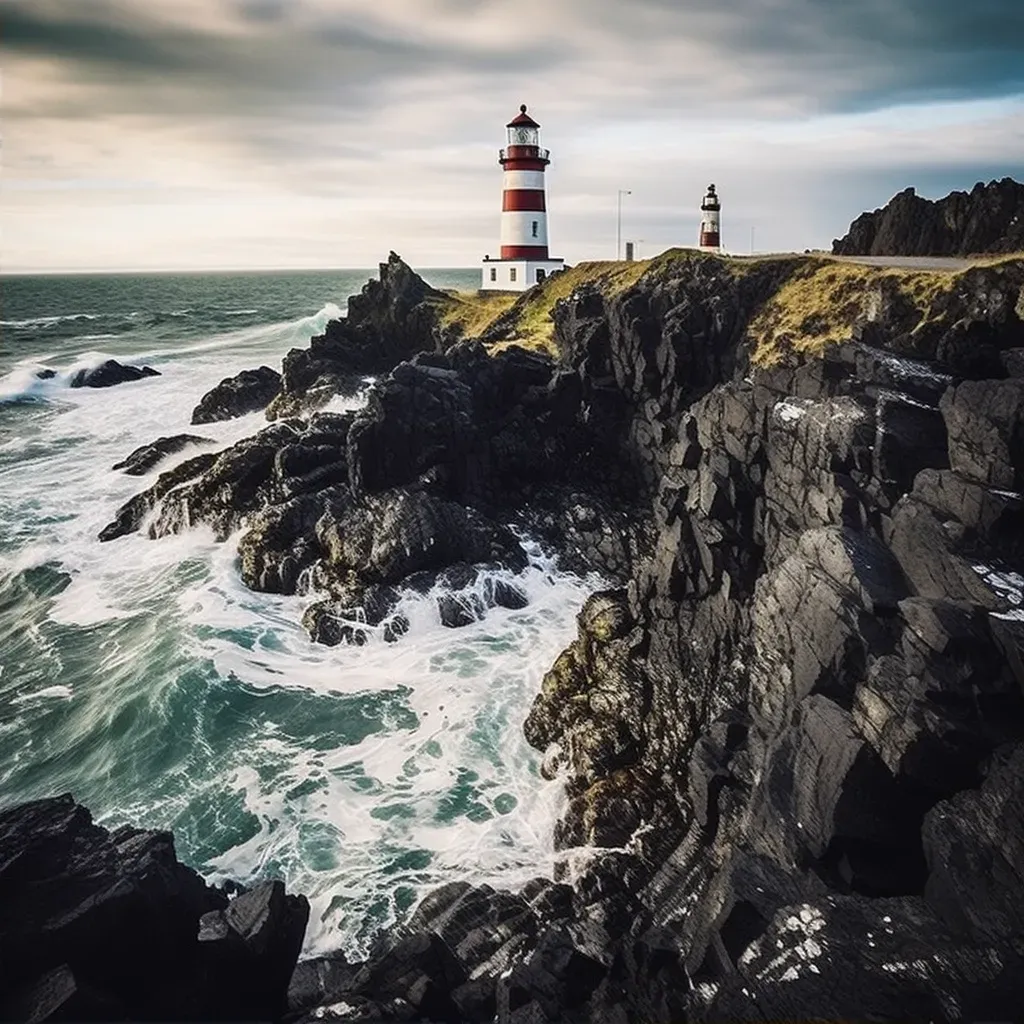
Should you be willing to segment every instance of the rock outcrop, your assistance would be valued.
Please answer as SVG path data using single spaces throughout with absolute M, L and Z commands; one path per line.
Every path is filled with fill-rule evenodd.
M 437 325 L 436 304 L 444 299 L 444 294 L 431 288 L 395 254 L 391 252 L 387 263 L 381 263 L 379 280 L 369 280 L 360 294 L 349 297 L 347 317 L 328 323 L 323 334 L 313 338 L 308 349 L 293 349 L 284 357 L 280 393 L 268 407 L 268 419 L 278 419 L 302 414 L 320 408 L 338 393 L 350 394 L 360 389 L 366 376 L 389 371 L 398 363 L 424 349 L 436 347 L 433 334 Z
M 146 378 L 160 375 L 159 371 L 147 366 L 138 367 L 130 365 L 121 364 L 115 360 L 111 359 L 94 368 L 78 370 L 70 379 L 69 384 L 70 388 L 105 388 L 128 382 L 132 382 Z
M 124 827 L 112 832 L 93 823 L 88 812 L 66 795 L 0 812 L 0 959 L 0 1016 L 5 1020 L 242 1020 L 278 1017 L 285 1009 L 288 984 L 300 949 L 309 911 L 306 898 L 286 895 L 281 882 L 268 882 L 230 899 L 176 860 L 171 834 Z
M 178 453 L 191 446 L 215 443 L 211 439 L 189 434 L 181 434 L 168 437 L 163 437 L 136 449 L 125 458 L 112 466 L 113 470 L 123 471 L 126 475 L 139 476 L 144 475 L 168 457 Z
M 324 642 L 356 642 L 371 627 L 396 640 L 403 630 L 395 595 L 402 587 L 486 597 L 482 579 L 495 581 L 524 562 L 507 522 L 520 523 L 560 552 L 565 565 L 600 570 L 609 583 L 580 610 L 578 636 L 551 668 L 524 724 L 547 777 L 562 780 L 568 800 L 556 833 L 557 877 L 514 894 L 456 886 L 435 893 L 361 965 L 328 956 L 295 972 L 288 1002 L 295 1019 L 414 1019 L 525 1022 L 823 1019 L 1012 1019 L 1024 1001 L 1020 892 L 1024 886 L 1024 484 L 1019 353 L 1024 349 L 1024 262 L 922 280 L 867 274 L 834 312 L 784 309 L 822 267 L 802 258 L 738 264 L 699 254 L 666 254 L 626 289 L 581 288 L 554 307 L 558 362 L 513 348 L 492 357 L 471 341 L 433 352 L 434 328 L 376 357 L 382 374 L 359 413 L 282 420 L 220 454 L 182 464 L 124 507 L 106 532 L 112 537 L 145 523 L 153 536 L 205 522 L 222 538 L 244 525 L 240 566 L 248 586 L 289 593 L 308 585 L 329 595 L 307 613 L 307 626 Z M 359 323 L 383 323 L 392 307 L 386 287 L 376 314 L 357 303 Z M 289 402 L 306 395 L 295 377 Z
M 281 375 L 270 367 L 262 366 L 254 370 L 244 370 L 232 377 L 226 378 L 203 396 L 193 411 L 191 421 L 193 425 L 229 420 L 265 408 L 278 393 L 281 387 Z
M 619 444 L 650 480 L 657 536 L 652 557 L 637 560 L 626 588 L 593 596 L 580 614 L 579 636 L 550 671 L 525 725 L 527 738 L 544 753 L 545 772 L 566 776 L 570 800 L 555 843 L 606 848 L 576 885 L 593 893 L 586 914 L 603 918 L 634 902 L 627 937 L 611 945 L 604 1014 L 630 1019 L 826 1019 L 924 1017 L 957 1021 L 1010 1012 L 1024 992 L 1014 906 L 1024 866 L 1023 827 L 1006 820 L 1024 782 L 1015 766 L 1024 743 L 1024 693 L 1020 686 L 1024 606 L 1018 389 L 1001 360 L 1024 340 L 1020 301 L 1024 267 L 1013 263 L 995 279 L 983 268 L 959 276 L 939 321 L 908 336 L 897 305 L 866 305 L 864 319 L 850 321 L 848 340 L 807 355 L 791 349 L 773 366 L 748 362 L 759 299 L 755 279 L 706 281 L 707 264 L 667 284 L 618 297 L 576 295 L 557 311 L 558 343 L 586 389 L 602 379 L 604 408 L 618 408 Z M 631 949 L 653 943 L 664 949 L 666 977 L 687 982 L 675 995 L 631 964 Z M 994 358 L 964 359 L 965 336 Z
M 978 182 L 970 192 L 955 191 L 939 201 L 930 201 L 918 196 L 913 188 L 908 188 L 894 196 L 886 206 L 871 213 L 864 213 L 853 222 L 847 235 L 833 242 L 832 252 L 837 255 L 919 256 L 955 256 L 977 254 L 1015 253 L 1024 251 L 1024 185 L 1008 178 L 986 184 Z
M 578 567 L 622 573 L 645 540 L 647 517 L 635 514 L 635 474 L 612 452 L 601 451 L 601 434 L 578 423 L 576 401 L 550 358 L 513 347 L 491 358 L 478 343 L 466 342 L 446 353 L 422 353 L 396 367 L 371 390 L 366 407 L 354 414 L 315 413 L 307 419 L 279 420 L 216 455 L 200 455 L 159 476 L 152 486 L 126 503 L 100 536 L 109 541 L 144 526 L 153 538 L 205 524 L 222 540 L 246 527 L 239 549 L 244 582 L 255 589 L 283 593 L 316 590 L 328 596 L 308 609 L 304 621 L 313 638 L 326 643 L 361 642 L 371 628 L 394 640 L 406 630 L 405 620 L 393 616 L 402 591 L 435 592 L 440 620 L 451 627 L 475 621 L 490 607 L 522 607 L 522 591 L 502 577 L 502 571 L 524 569 L 527 556 L 505 523 L 517 520 L 568 553 Z

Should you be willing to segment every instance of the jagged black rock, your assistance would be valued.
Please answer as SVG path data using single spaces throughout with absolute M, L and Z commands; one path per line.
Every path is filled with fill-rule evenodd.
M 789 346 L 760 357 L 751 324 L 807 262 L 797 257 L 735 265 L 709 256 L 674 254 L 623 290 L 581 288 L 554 307 L 557 360 L 512 348 L 492 357 L 475 341 L 452 342 L 435 315 L 440 299 L 394 256 L 324 344 L 287 357 L 284 388 L 267 415 L 301 412 L 216 455 L 203 455 L 172 470 L 120 511 L 106 538 L 137 528 L 148 515 L 153 536 L 205 521 L 223 538 L 245 524 L 240 570 L 249 587 L 292 593 L 309 574 L 345 608 L 362 604 L 368 624 L 386 618 L 395 587 L 487 565 L 521 566 L 523 553 L 503 524 L 520 521 L 558 550 L 567 566 L 600 571 L 610 584 L 580 610 L 578 637 L 553 665 L 524 724 L 548 774 L 564 777 L 570 801 L 554 839 L 563 856 L 555 881 L 539 880 L 515 894 L 457 884 L 438 890 L 361 965 L 335 955 L 299 965 L 284 1005 L 268 992 L 264 1013 L 289 1019 L 628 1022 L 806 1019 L 1014 1019 L 1024 1001 L 1024 385 L 1024 264 L 1018 261 L 961 273 L 924 320 L 913 320 L 883 277 L 845 339 L 804 354 Z M 383 376 L 358 414 L 308 413 L 370 366 Z M 314 605 L 306 624 L 326 642 L 359 642 L 355 635 L 330 635 Z M 364 557 L 366 517 L 376 524 L 377 555 Z M 16 865 L 27 827 L 5 848 Z

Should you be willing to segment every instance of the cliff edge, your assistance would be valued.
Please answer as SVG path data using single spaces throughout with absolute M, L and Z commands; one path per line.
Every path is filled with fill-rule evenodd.
M 566 565 L 599 571 L 607 585 L 580 610 L 578 636 L 550 668 L 523 726 L 547 777 L 561 780 L 568 798 L 554 837 L 559 872 L 513 893 L 455 883 L 436 891 L 360 965 L 336 955 L 301 963 L 292 976 L 285 1019 L 492 1021 L 502 1024 L 875 1019 L 1014 1020 L 1024 999 L 1024 260 L 1014 258 L 952 274 L 884 270 L 804 256 L 744 261 L 674 250 L 644 264 L 581 265 L 504 304 L 432 294 L 392 258 L 382 287 L 292 362 L 287 417 L 227 449 L 181 463 L 121 509 L 106 537 L 144 527 L 154 537 L 206 522 L 223 538 L 245 525 L 239 568 L 247 586 L 273 592 L 318 591 L 305 625 L 323 643 L 360 643 L 369 631 L 402 643 L 394 590 L 444 580 L 451 591 L 490 566 L 523 564 L 514 523 L 556 550 Z M 355 413 L 308 412 L 369 365 L 382 375 Z M 24 864 L 36 812 L 20 810 L 0 866 Z M 25 968 L 24 983 L 68 960 L 64 949 Z M 20 946 L 36 927 L 31 917 L 5 924 Z M 217 906 L 198 899 L 193 918 Z M 494 605 L 523 595 L 490 593 Z

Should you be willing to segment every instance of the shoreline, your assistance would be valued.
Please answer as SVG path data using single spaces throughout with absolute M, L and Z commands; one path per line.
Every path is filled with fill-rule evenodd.
M 1024 858 L 995 825 L 1024 801 L 1024 634 L 1016 626 L 1024 597 L 1005 585 L 1024 557 L 1012 538 L 1024 509 L 1024 467 L 1013 444 L 1024 403 L 1020 306 L 1024 262 L 1012 258 L 947 275 L 856 266 L 801 256 L 743 263 L 675 251 L 639 265 L 578 267 L 556 276 L 462 339 L 450 297 L 433 291 L 395 256 L 308 349 L 289 352 L 265 430 L 208 459 L 183 464 L 120 509 L 112 538 L 143 526 L 154 537 L 206 521 L 221 537 L 247 526 L 240 554 L 242 580 L 255 590 L 290 594 L 302 572 L 318 573 L 332 597 L 307 620 L 313 636 L 353 606 L 397 630 L 393 588 L 420 573 L 434 582 L 456 566 L 521 565 L 515 539 L 501 530 L 510 512 L 530 524 L 573 565 L 602 572 L 613 585 L 584 602 L 577 637 L 551 667 L 523 727 L 548 776 L 566 779 L 568 806 L 554 833 L 557 849 L 603 848 L 572 885 L 537 883 L 521 896 L 454 885 L 427 899 L 400 933 L 385 938 L 363 966 L 328 957 L 305 962 L 287 1019 L 304 1019 L 323 1006 L 329 1020 L 411 1013 L 434 1020 L 611 1021 L 897 1016 L 909 1007 L 942 1020 L 1006 1012 L 1024 998 L 1015 934 L 1020 890 L 977 867 L 998 852 L 1019 882 Z M 366 373 L 380 375 L 365 410 L 340 416 L 314 409 Z M 254 400 L 240 374 L 213 389 L 229 414 Z M 254 970 L 249 951 L 239 958 L 230 971 Z

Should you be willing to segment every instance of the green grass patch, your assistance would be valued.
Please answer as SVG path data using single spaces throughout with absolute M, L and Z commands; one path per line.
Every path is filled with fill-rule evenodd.
M 460 330 L 463 338 L 480 338 L 493 353 L 514 345 L 554 355 L 555 351 L 551 313 L 558 300 L 567 298 L 579 287 L 586 284 L 598 286 L 606 295 L 617 294 L 636 284 L 654 261 L 604 261 L 582 263 L 555 274 L 523 293 L 497 292 L 459 293 L 452 295 L 444 305 L 440 319 L 443 326 Z
M 498 318 L 512 307 L 518 295 L 514 293 L 480 292 L 460 292 L 451 294 L 449 298 L 441 304 L 440 322 L 443 327 L 458 329 L 465 338 L 476 338 L 485 332 Z
M 809 256 L 801 260 L 794 272 L 764 304 L 748 326 L 747 332 L 754 345 L 752 358 L 755 364 L 768 366 L 778 363 L 786 353 L 819 354 L 830 345 L 849 340 L 855 324 L 876 319 L 883 303 L 898 305 L 911 334 L 934 318 L 936 301 L 955 287 L 957 273 L 883 268 L 831 260 L 826 257 Z
M 453 293 L 441 301 L 440 323 L 454 335 L 481 340 L 492 353 L 515 345 L 557 356 L 552 312 L 557 302 L 584 286 L 597 287 L 609 300 L 638 285 L 646 287 L 680 277 L 689 289 L 707 288 L 709 297 L 715 291 L 737 291 L 745 310 L 755 309 L 746 329 L 755 365 L 774 365 L 790 352 L 813 355 L 850 338 L 856 325 L 877 319 L 908 337 L 925 337 L 949 312 L 950 293 L 960 287 L 963 277 L 985 268 L 1024 268 L 1024 257 L 1017 254 L 978 259 L 960 270 L 927 270 L 879 267 L 833 258 L 827 253 L 765 255 L 749 257 L 720 256 L 676 247 L 646 261 L 586 261 L 552 276 L 523 293 L 497 292 Z

